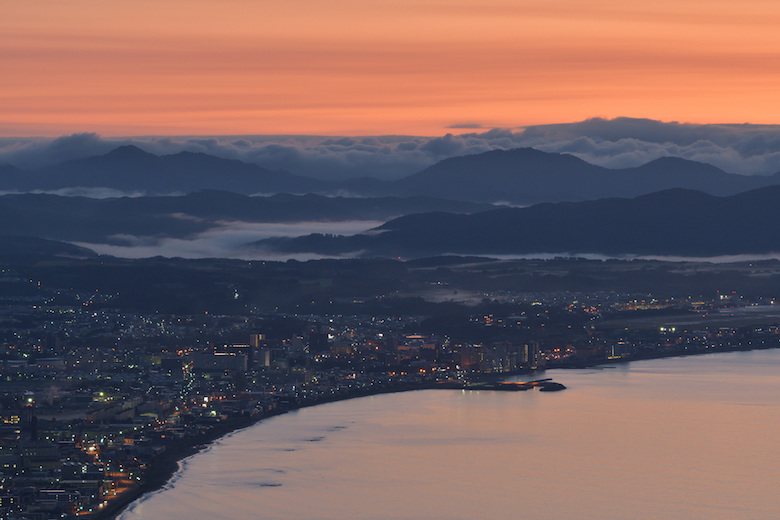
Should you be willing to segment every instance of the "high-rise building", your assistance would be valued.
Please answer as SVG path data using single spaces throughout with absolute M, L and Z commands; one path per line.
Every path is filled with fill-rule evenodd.
M 250 334 L 250 347 L 257 349 L 264 348 L 266 345 L 267 339 L 265 334 Z

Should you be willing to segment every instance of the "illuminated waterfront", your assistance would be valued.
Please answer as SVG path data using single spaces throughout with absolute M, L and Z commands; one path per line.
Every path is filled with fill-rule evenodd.
M 567 391 L 554 393 L 432 390 L 375 396 L 308 408 L 265 421 L 222 440 L 210 449 L 189 459 L 169 487 L 133 505 L 121 518 L 126 520 L 210 518 L 221 519 L 356 519 L 479 518 L 676 519 L 775 518 L 780 501 L 773 487 L 780 461 L 774 442 L 780 421 L 780 351 L 771 350 L 655 360 L 590 370 L 548 371 L 543 375 L 567 385 Z

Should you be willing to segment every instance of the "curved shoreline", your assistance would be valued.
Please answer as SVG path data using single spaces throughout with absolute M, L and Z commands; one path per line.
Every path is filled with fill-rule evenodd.
M 133 503 L 145 495 L 161 490 L 180 469 L 181 461 L 206 449 L 216 441 L 230 434 L 255 425 L 267 419 L 305 408 L 335 402 L 370 396 L 436 388 L 436 383 L 407 384 L 384 389 L 373 389 L 365 391 L 356 391 L 355 394 L 338 396 L 328 399 L 294 405 L 253 416 L 242 416 L 232 417 L 213 427 L 198 437 L 186 439 L 167 445 L 163 453 L 154 457 L 150 463 L 144 483 L 117 499 L 105 509 L 90 518 L 98 520 L 116 520 Z
M 422 382 L 418 384 L 409 383 L 387 388 L 354 391 L 354 394 L 335 396 L 331 398 L 293 405 L 252 416 L 233 417 L 213 427 L 196 438 L 185 439 L 167 446 L 165 452 L 152 459 L 143 484 L 131 491 L 104 510 L 91 517 L 97 520 L 115 520 L 133 503 L 145 495 L 163 489 L 180 468 L 180 462 L 186 458 L 198 453 L 222 437 L 257 424 L 267 419 L 300 409 L 335 402 L 377 395 L 429 389 L 444 388 L 436 383 Z M 701 355 L 734 352 L 744 352 L 756 350 L 771 350 L 778 347 L 744 348 L 688 352 L 676 352 L 670 355 L 656 355 L 608 360 L 596 363 L 566 364 L 533 371 L 543 373 L 548 369 L 586 369 L 604 365 L 625 364 L 634 361 L 646 361 L 660 359 L 690 357 Z M 529 371 L 497 374 L 483 374 L 481 380 L 494 382 Z
M 136 501 L 144 495 L 160 490 L 166 485 L 180 468 L 180 461 L 198 453 L 217 440 L 231 433 L 253 425 L 265 419 L 285 412 L 265 414 L 259 417 L 238 417 L 232 418 L 210 429 L 197 437 L 180 441 L 172 445 L 166 445 L 165 451 L 152 459 L 143 484 L 128 492 L 104 510 L 96 514 L 93 518 L 103 520 L 114 520 L 125 511 L 128 506 Z

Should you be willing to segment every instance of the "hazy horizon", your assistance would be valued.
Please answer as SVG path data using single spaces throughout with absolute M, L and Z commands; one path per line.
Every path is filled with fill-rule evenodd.
M 413 174 L 446 158 L 495 150 L 530 147 L 546 152 L 571 154 L 593 164 L 610 168 L 636 167 L 662 157 L 675 157 L 710 164 L 730 173 L 768 175 L 780 171 L 780 125 L 750 125 L 680 123 L 622 117 L 613 119 L 593 118 L 573 123 L 530 126 L 517 130 L 496 129 L 430 137 L 418 136 L 322 136 L 262 135 L 105 137 L 95 133 L 81 133 L 52 137 L 0 137 L 0 161 L 22 168 L 36 169 L 64 161 L 104 154 L 122 145 L 134 145 L 155 155 L 167 155 L 184 151 L 205 153 L 228 159 L 235 159 L 269 168 L 322 179 L 342 179 L 369 176 L 385 179 L 395 179 Z

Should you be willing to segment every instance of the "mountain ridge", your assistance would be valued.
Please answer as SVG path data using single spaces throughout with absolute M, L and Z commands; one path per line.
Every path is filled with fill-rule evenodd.
M 390 221 L 366 234 L 331 237 L 316 234 L 304 237 L 267 239 L 254 244 L 258 248 L 286 252 L 343 255 L 361 251 L 363 256 L 419 257 L 446 254 L 512 255 L 543 254 L 649 255 L 706 257 L 710 256 L 775 253 L 780 251 L 780 186 L 770 186 L 726 197 L 720 197 L 682 188 L 663 191 L 632 198 L 612 198 L 578 202 L 545 203 L 525 208 L 502 208 L 468 215 L 437 212 L 406 216 Z
M 342 181 L 324 181 L 279 170 L 269 170 L 260 166 L 234 159 L 224 159 L 206 153 L 185 151 L 174 154 L 157 156 L 134 145 L 123 145 L 105 154 L 67 161 L 35 171 L 24 171 L 11 166 L 0 166 L 0 191 L 12 192 L 49 191 L 78 188 L 107 188 L 112 190 L 160 195 L 192 192 L 207 189 L 225 190 L 243 194 L 309 193 L 371 197 L 386 196 L 406 197 L 423 196 L 481 203 L 507 203 L 513 205 L 530 205 L 546 202 L 576 201 L 615 197 L 631 197 L 672 188 L 688 188 L 722 196 L 780 183 L 780 173 L 768 176 L 744 175 L 725 172 L 712 165 L 673 157 L 659 158 L 637 167 L 612 169 L 591 164 L 570 154 L 545 152 L 532 148 L 487 151 L 482 153 L 448 158 L 406 177 L 393 181 L 380 180 L 369 176 Z

